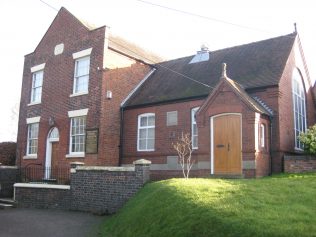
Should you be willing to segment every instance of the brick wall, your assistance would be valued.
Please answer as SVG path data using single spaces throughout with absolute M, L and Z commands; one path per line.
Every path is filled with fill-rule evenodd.
M 182 177 L 181 169 L 169 168 L 167 164 L 169 156 L 177 156 L 176 151 L 172 148 L 172 143 L 176 142 L 181 133 L 191 133 L 191 109 L 200 106 L 205 102 L 205 100 L 199 100 L 166 104 L 140 108 L 128 109 L 124 111 L 123 152 L 123 156 L 122 163 L 126 165 L 131 163 L 138 158 L 143 158 L 152 161 L 152 168 L 162 165 L 166 166 L 160 170 L 151 170 L 152 179 L 163 179 L 173 177 Z M 217 94 L 204 111 L 200 111 L 197 116 L 198 134 L 198 149 L 193 151 L 192 157 L 196 163 L 203 163 L 203 168 L 196 167 L 197 170 L 192 169 L 191 176 L 208 176 L 210 173 L 210 156 L 211 152 L 210 147 L 210 117 L 224 113 L 238 113 L 242 114 L 242 161 L 251 161 L 254 165 L 251 171 L 249 167 L 243 170 L 244 177 L 251 177 L 264 176 L 269 174 L 270 163 L 269 144 L 269 132 L 270 122 L 267 116 L 262 115 L 257 122 L 265 124 L 266 128 L 266 146 L 264 150 L 255 151 L 255 112 L 249 109 L 247 105 L 243 103 L 239 97 L 233 92 L 229 86 L 223 84 L 218 90 Z M 149 152 L 137 151 L 137 136 L 138 116 L 144 113 L 155 113 L 155 150 Z M 166 113 L 172 111 L 178 111 L 178 125 L 171 126 L 167 126 L 166 121 Z M 257 167 L 258 173 L 255 172 Z
M 316 157 L 312 156 L 306 156 L 300 155 L 302 156 L 296 155 L 298 156 L 284 156 L 284 172 L 289 173 L 295 173 L 312 172 L 316 172 Z
M 150 162 L 145 160 L 139 160 L 134 163 L 135 167 L 112 167 L 90 166 L 83 166 L 72 169 L 70 185 L 31 184 L 19 183 L 15 184 L 15 199 L 20 207 L 51 208 L 64 209 L 69 210 L 88 211 L 100 214 L 114 213 L 126 203 L 149 179 Z
M 71 209 L 71 195 L 70 186 L 66 185 L 36 184 L 32 184 L 18 183 L 14 185 L 15 191 L 14 199 L 19 207 L 29 208 L 58 209 L 68 210 Z
M 13 184 L 20 181 L 19 171 L 17 167 L 15 166 L 1 166 L 0 164 L 0 198 L 9 197 L 13 197 Z

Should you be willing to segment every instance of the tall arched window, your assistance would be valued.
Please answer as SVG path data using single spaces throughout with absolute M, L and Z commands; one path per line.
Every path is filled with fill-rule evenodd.
M 292 87 L 293 101 L 294 117 L 295 139 L 295 148 L 302 149 L 303 149 L 303 145 L 298 139 L 298 137 L 301 132 L 305 132 L 306 128 L 306 111 L 305 92 L 301 75 L 297 69 L 294 69 L 292 77 Z

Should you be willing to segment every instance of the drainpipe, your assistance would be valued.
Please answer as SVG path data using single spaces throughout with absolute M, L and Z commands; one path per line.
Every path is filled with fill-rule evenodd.
M 119 152 L 119 166 L 121 166 L 123 157 L 123 136 L 124 126 L 123 128 L 124 124 L 124 108 L 125 107 L 121 106 L 120 111 L 120 135 Z

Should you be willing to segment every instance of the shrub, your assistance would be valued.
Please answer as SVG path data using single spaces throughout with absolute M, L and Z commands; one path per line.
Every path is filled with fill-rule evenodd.
M 16 143 L 14 142 L 4 142 L 0 143 L 0 163 L 2 163 L 2 165 L 6 165 L 10 166 L 11 165 L 15 165 L 16 155 Z
M 299 139 L 300 142 L 303 143 L 304 147 L 304 151 L 309 154 L 311 155 L 315 155 L 316 153 L 316 124 L 312 126 L 304 133 L 301 133 L 298 139 Z

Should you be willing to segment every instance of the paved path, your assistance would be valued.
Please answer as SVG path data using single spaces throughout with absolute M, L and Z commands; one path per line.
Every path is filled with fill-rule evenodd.
M 15 209 L 0 210 L 0 236 L 3 237 L 71 237 L 90 237 L 98 236 L 98 227 L 105 217 L 96 216 L 89 213 L 65 211 L 44 209 L 33 209 L 13 208 Z

